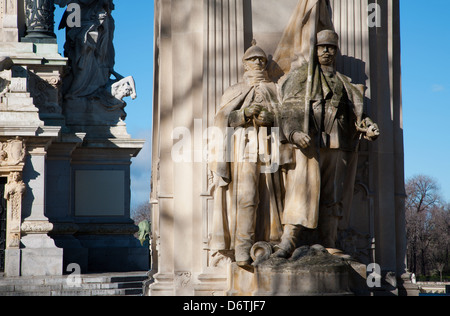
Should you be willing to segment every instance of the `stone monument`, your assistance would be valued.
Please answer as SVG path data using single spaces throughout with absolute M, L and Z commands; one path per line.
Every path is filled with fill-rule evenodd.
M 343 295 L 382 291 L 399 294 L 406 276 L 405 254 L 403 146 L 400 77 L 399 2 L 395 1 L 374 4 L 370 1 L 329 0 L 273 0 L 187 1 L 157 0 L 155 4 L 155 61 L 152 175 L 153 230 L 152 243 L 153 262 L 152 277 L 147 290 L 147 295 Z M 293 279 L 302 281 L 302 286 L 275 287 L 274 279 L 288 285 Z M 379 284 L 368 286 L 367 277 L 373 270 L 375 266 Z M 311 271 L 331 276 L 333 283 L 315 278 Z M 299 194 L 307 197 L 302 207 L 295 198 Z M 259 73 L 248 73 L 251 61 Z M 277 97 L 271 96 L 272 84 L 277 86 Z M 281 244 L 283 234 L 292 238 Z M 303 218 L 298 213 L 309 210 Z
M 137 97 L 135 82 L 131 76 L 123 77 L 114 71 L 114 50 L 112 44 L 114 25 L 112 14 L 115 5 L 110 1 L 0 0 L 0 171 L 2 199 L 2 226 L 1 273 L 12 276 L 62 275 L 70 264 L 79 264 L 81 272 L 135 271 L 148 269 L 149 253 L 133 235 L 138 229 L 130 218 L 130 160 L 138 154 L 145 141 L 132 139 L 126 131 L 124 97 Z M 67 28 L 66 58 L 59 55 L 54 28 L 55 3 L 64 8 L 69 2 L 81 8 L 81 27 Z M 65 14 L 61 26 L 67 27 Z

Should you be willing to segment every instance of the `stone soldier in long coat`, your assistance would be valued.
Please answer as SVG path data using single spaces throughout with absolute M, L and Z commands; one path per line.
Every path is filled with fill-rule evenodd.
M 244 80 L 226 90 L 223 96 L 220 108 L 215 119 L 215 126 L 223 137 L 212 145 L 213 153 L 210 157 L 214 157 L 209 162 L 209 167 L 215 177 L 214 209 L 212 233 L 210 244 L 211 249 L 218 251 L 234 250 L 237 264 L 243 266 L 251 263 L 250 251 L 255 241 L 263 240 L 267 241 L 280 238 L 282 231 L 279 213 L 281 209 L 279 190 L 274 190 L 280 188 L 278 168 L 266 173 L 262 170 L 267 166 L 261 159 L 261 154 L 267 153 L 269 128 L 274 125 L 274 113 L 278 106 L 277 86 L 270 81 L 266 70 L 267 60 L 265 52 L 254 43 L 246 52 L 243 59 L 245 69 Z
M 338 36 L 334 31 L 324 30 L 317 34 L 317 59 L 313 74 L 309 110 L 305 105 L 306 91 L 308 76 L 308 63 L 291 70 L 281 84 L 280 90 L 281 98 L 281 126 L 287 141 L 294 146 L 291 165 L 287 166 L 285 206 L 283 219 L 284 233 L 275 256 L 286 257 L 294 250 L 299 233 L 302 228 L 314 229 L 319 228 L 320 243 L 327 248 L 335 248 L 339 220 L 342 216 L 343 209 L 344 185 L 349 168 L 349 164 L 353 162 L 361 135 L 372 141 L 379 136 L 378 126 L 363 114 L 363 86 L 351 84 L 351 79 L 335 71 L 335 60 L 338 49 Z M 304 127 L 308 121 L 308 132 Z M 305 121 L 306 114 L 310 118 Z

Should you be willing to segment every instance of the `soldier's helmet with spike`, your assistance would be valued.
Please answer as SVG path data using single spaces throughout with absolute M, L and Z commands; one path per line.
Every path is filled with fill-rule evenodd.
M 259 57 L 263 57 L 267 62 L 267 56 L 263 49 L 258 46 L 255 39 L 254 40 L 253 38 L 252 45 L 245 53 L 243 57 L 243 60 L 248 60 L 252 58 Z

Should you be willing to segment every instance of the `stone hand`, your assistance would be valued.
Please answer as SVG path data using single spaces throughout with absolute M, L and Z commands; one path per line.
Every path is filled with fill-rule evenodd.
M 292 138 L 294 144 L 303 149 L 305 149 L 311 146 L 311 137 L 308 135 L 302 132 L 295 132 Z
M 262 110 L 262 107 L 258 105 L 252 105 L 245 109 L 244 112 L 246 118 L 253 118 L 254 116 L 258 116 Z
M 370 118 L 367 118 L 363 120 L 359 126 L 357 123 L 357 130 L 364 135 L 364 138 L 370 141 L 374 141 L 375 140 L 379 137 L 380 133 L 378 125 L 371 120 Z
M 256 118 L 255 119 L 256 124 L 260 126 L 266 127 L 270 127 L 273 126 L 274 121 L 274 117 L 273 113 L 263 109 L 259 114 L 260 115 Z
M 373 125 L 368 126 L 367 131 L 365 134 L 365 138 L 369 140 L 374 140 L 378 138 L 380 134 L 380 132 L 377 124 L 373 123 Z

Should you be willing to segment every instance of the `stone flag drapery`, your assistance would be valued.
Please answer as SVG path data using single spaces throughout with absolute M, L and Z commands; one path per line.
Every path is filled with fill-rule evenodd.
M 271 77 L 276 80 L 288 73 L 293 62 L 302 64 L 310 60 L 314 53 L 316 38 L 316 34 L 322 30 L 326 29 L 335 30 L 331 20 L 329 0 L 299 0 L 299 1 L 287 26 L 286 27 L 273 57 L 273 62 L 269 70 Z

